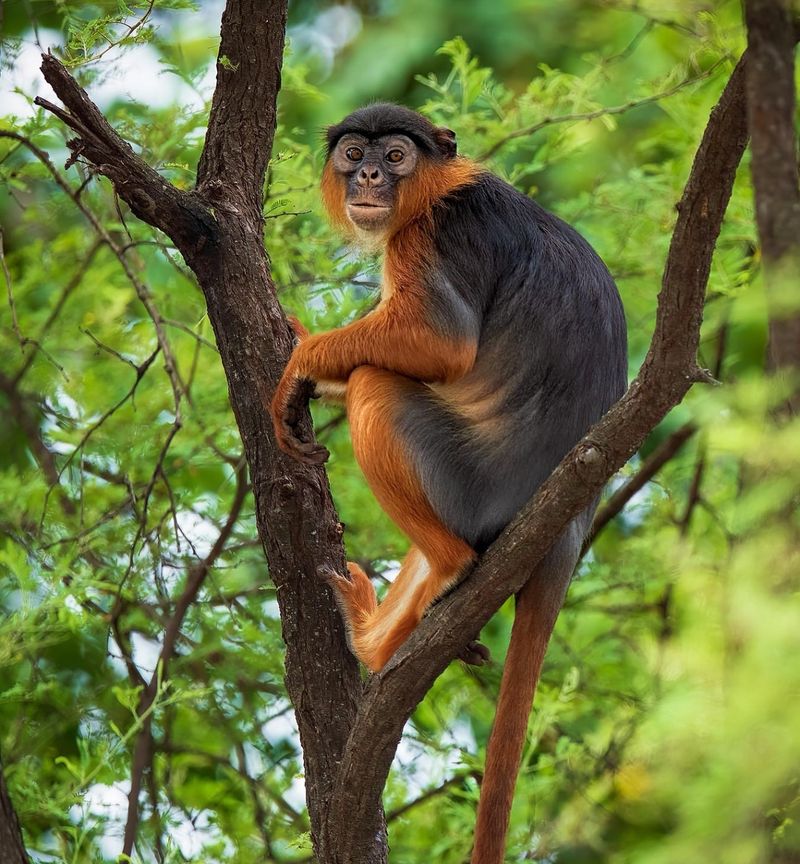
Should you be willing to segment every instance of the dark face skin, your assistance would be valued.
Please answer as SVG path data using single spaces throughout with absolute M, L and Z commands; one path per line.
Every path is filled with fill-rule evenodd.
M 395 202 L 398 181 L 414 172 L 419 156 L 418 149 L 411 139 L 401 134 L 391 134 L 371 140 L 357 133 L 347 133 L 340 138 L 331 154 L 330 159 L 335 170 L 346 177 L 346 210 L 348 217 L 355 226 L 363 231 L 378 232 L 386 228 L 390 222 Z

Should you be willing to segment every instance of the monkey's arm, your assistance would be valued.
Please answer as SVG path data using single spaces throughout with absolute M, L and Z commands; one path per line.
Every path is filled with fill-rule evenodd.
M 344 404 L 346 396 L 346 389 L 347 385 L 346 381 L 339 381 L 323 380 L 321 379 L 316 381 L 312 398 L 321 398 L 325 403 Z M 303 341 L 308 338 L 310 334 L 306 327 L 302 324 L 296 316 L 292 315 L 288 315 L 287 320 L 293 330 L 298 343 Z
M 477 349 L 477 338 L 472 336 L 459 339 L 446 336 L 427 320 L 422 303 L 415 303 L 407 296 L 394 295 L 375 312 L 340 329 L 304 338 L 294 350 L 272 401 L 272 414 L 276 437 L 280 447 L 300 461 L 318 463 L 325 460 L 327 453 L 323 447 L 299 440 L 294 427 L 307 382 L 328 381 L 346 381 L 353 369 L 365 365 L 380 367 L 425 382 L 453 381 L 467 373 L 473 366 Z

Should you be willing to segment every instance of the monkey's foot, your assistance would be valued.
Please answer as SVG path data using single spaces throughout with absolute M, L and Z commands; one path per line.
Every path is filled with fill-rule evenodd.
M 352 562 L 348 562 L 349 579 L 328 568 L 320 568 L 319 574 L 330 586 L 333 590 L 336 601 L 345 623 L 351 648 L 353 648 L 353 637 L 357 635 L 362 628 L 364 623 L 377 608 L 377 597 L 371 582 L 360 566 Z
M 334 590 L 335 597 L 346 626 L 349 646 L 353 654 L 372 672 L 380 671 L 397 649 L 405 640 L 419 620 L 419 615 L 413 612 L 393 609 L 391 604 L 384 604 L 379 608 L 375 591 L 369 579 L 360 566 L 348 561 L 349 579 L 330 570 L 319 570 L 320 574 Z
M 491 662 L 491 655 L 489 649 L 480 642 L 473 640 L 464 647 L 459 654 L 457 658 L 470 665 L 482 666 Z

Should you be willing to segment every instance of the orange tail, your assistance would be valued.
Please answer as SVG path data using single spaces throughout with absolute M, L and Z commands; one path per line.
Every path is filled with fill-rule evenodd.
M 569 544 L 565 536 L 551 552 L 537 571 L 518 594 L 515 618 L 503 674 L 495 719 L 487 750 L 486 763 L 478 810 L 472 864 L 502 864 L 512 802 L 530 713 L 547 646 L 567 589 L 577 555 L 570 555 Z

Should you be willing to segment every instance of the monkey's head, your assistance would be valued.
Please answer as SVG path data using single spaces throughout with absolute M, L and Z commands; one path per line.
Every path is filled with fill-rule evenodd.
M 407 108 L 387 103 L 376 103 L 357 110 L 327 130 L 327 157 L 322 184 L 323 201 L 332 219 L 346 230 L 383 234 L 418 214 L 442 186 L 443 169 L 456 160 L 455 132 L 434 125 L 423 116 Z

